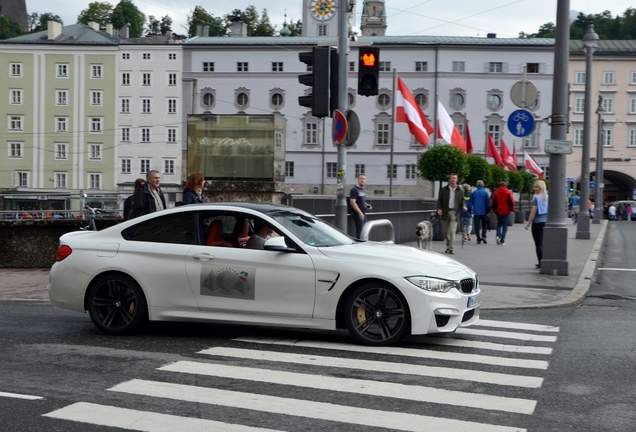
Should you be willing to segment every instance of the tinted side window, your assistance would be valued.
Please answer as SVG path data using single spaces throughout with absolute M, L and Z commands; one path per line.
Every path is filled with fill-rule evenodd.
M 164 243 L 183 244 L 195 244 L 195 228 L 193 212 L 188 212 L 158 217 L 138 224 L 123 231 L 122 234 L 125 239 L 131 241 L 140 241 Z

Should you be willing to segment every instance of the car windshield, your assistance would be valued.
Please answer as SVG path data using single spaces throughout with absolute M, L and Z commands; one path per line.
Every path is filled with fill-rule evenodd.
M 326 222 L 316 217 L 303 212 L 286 210 L 270 213 L 269 215 L 284 227 L 305 243 L 311 246 L 321 247 L 336 246 L 353 243 L 354 239 Z

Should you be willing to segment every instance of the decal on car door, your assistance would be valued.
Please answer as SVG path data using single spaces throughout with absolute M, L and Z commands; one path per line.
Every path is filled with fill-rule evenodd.
M 255 300 L 255 278 L 256 268 L 250 268 L 246 267 L 236 268 L 208 263 L 203 263 L 201 270 L 201 295 L 248 300 Z

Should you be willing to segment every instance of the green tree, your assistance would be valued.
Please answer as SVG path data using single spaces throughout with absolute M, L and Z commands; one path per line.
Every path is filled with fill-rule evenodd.
M 15 22 L 6 16 L 0 15 L 0 40 L 8 39 L 22 35 L 23 33 L 19 25 Z
M 133 4 L 131 0 L 121 0 L 114 9 L 111 17 L 111 21 L 114 27 L 118 29 L 123 28 L 126 24 L 130 24 L 129 33 L 130 37 L 133 38 L 141 37 L 143 34 L 144 24 L 146 20 L 145 15 Z
M 196 34 L 197 26 L 208 26 L 209 30 L 209 36 L 215 37 L 216 36 L 226 36 L 226 26 L 224 20 L 209 13 L 201 6 L 195 6 L 194 10 L 187 16 L 187 28 L 189 37 L 194 37 Z
M 161 34 L 161 24 L 159 20 L 157 19 L 152 15 L 151 14 L 148 18 L 147 22 L 148 22 L 146 29 L 146 36 L 155 36 Z
M 468 175 L 464 179 L 464 183 L 475 186 L 478 180 L 484 181 L 484 184 L 488 184 L 490 180 L 490 173 L 489 164 L 486 160 L 479 156 L 471 154 L 465 154 L 466 161 L 469 167 L 469 171 Z
M 499 187 L 499 183 L 503 181 L 504 182 L 508 183 L 508 175 L 509 171 L 506 170 L 500 166 L 492 164 L 493 165 L 489 165 L 490 171 L 490 182 L 485 185 L 493 191 L 493 192 Z
M 428 149 L 419 156 L 418 163 L 418 169 L 420 177 L 430 181 L 437 181 L 442 182 L 447 181 L 450 174 L 456 173 L 461 184 L 469 174 L 469 165 L 464 154 L 454 146 L 439 143 L 434 145 L 429 145 Z M 440 182 L 440 191 L 442 186 Z
M 166 35 L 169 31 L 172 31 L 173 20 L 172 19 L 169 15 L 165 15 L 165 16 L 161 18 L 160 29 L 160 31 L 162 35 Z
M 57 21 L 63 24 L 62 19 L 57 15 L 49 12 L 41 14 L 35 13 L 29 15 L 29 24 L 30 32 L 33 33 L 42 31 L 46 31 L 48 27 L 48 21 L 51 20 Z M 35 21 L 31 22 L 32 17 Z
M 261 16 L 251 36 L 275 36 L 275 28 L 271 25 L 267 11 L 267 9 L 263 9 Z
M 288 28 L 291 32 L 290 36 L 301 36 L 302 32 L 302 24 L 301 20 L 297 20 L 296 22 L 290 21 L 288 24 Z
M 107 2 L 91 2 L 86 9 L 81 11 L 77 18 L 77 22 L 80 23 L 87 24 L 91 21 L 99 22 L 100 26 L 104 26 L 111 21 L 111 17 L 113 10 L 113 5 Z

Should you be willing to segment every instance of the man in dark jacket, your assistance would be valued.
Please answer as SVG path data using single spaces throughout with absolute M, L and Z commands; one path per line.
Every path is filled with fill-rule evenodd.
M 477 238 L 477 245 L 482 243 L 487 244 L 488 215 L 489 215 L 491 211 L 490 198 L 488 193 L 484 187 L 484 182 L 481 180 L 477 180 L 477 189 L 471 193 L 471 200 L 473 208 L 474 222 L 474 228 Z
M 497 216 L 497 226 L 496 230 L 497 234 L 496 243 L 502 245 L 506 245 L 505 241 L 509 220 L 509 214 L 515 211 L 513 192 L 508 189 L 506 182 L 501 181 L 498 188 L 493 194 L 491 203 L 493 211 Z
M 445 253 L 454 254 L 453 248 L 460 212 L 462 209 L 466 210 L 463 193 L 462 189 L 458 185 L 458 175 L 454 174 L 450 174 L 448 184 L 441 190 L 437 205 L 437 212 L 444 224 L 446 241 L 446 249 Z
M 160 174 L 157 170 L 152 170 L 147 173 L 146 179 L 146 183 L 139 192 L 134 195 L 133 205 L 130 214 L 130 219 L 157 211 L 166 209 L 166 202 L 159 186 L 160 182 Z

